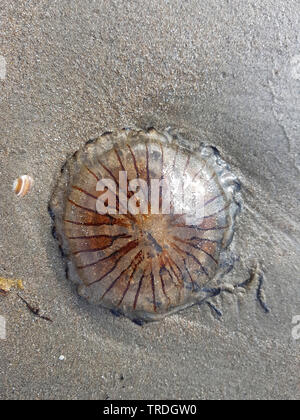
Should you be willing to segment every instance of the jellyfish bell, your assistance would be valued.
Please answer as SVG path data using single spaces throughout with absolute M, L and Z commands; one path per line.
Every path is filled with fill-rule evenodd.
M 20 176 L 14 181 L 13 186 L 13 191 L 16 195 L 18 197 L 25 197 L 31 190 L 34 184 L 34 181 L 32 177 L 28 175 L 23 175 L 21 176 Z
M 52 197 L 50 207 L 53 215 L 57 238 L 65 256 L 70 279 L 78 285 L 78 292 L 92 303 L 98 304 L 136 320 L 153 321 L 199 302 L 207 285 L 222 275 L 222 264 L 233 236 L 234 224 L 239 207 L 237 196 L 238 183 L 236 178 L 214 148 L 198 144 L 189 144 L 167 131 L 125 129 L 103 135 L 86 145 L 66 162 Z

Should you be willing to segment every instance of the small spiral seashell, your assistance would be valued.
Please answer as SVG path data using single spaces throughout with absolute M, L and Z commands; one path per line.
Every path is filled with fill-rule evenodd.
M 235 197 L 239 184 L 215 148 L 200 144 L 191 144 L 167 131 L 162 133 L 151 128 L 147 131 L 125 129 L 114 133 L 105 133 L 98 139 L 88 142 L 84 148 L 67 161 L 50 203 L 50 212 L 55 221 L 56 237 L 68 262 L 68 275 L 79 286 L 78 291 L 80 295 L 95 303 L 139 321 L 153 321 L 199 302 L 207 291 L 206 285 L 223 271 L 226 252 L 234 234 L 234 223 L 239 207 Z
M 32 187 L 34 182 L 32 178 L 28 175 L 22 175 L 15 180 L 13 184 L 13 190 L 18 197 L 23 197 L 30 191 Z

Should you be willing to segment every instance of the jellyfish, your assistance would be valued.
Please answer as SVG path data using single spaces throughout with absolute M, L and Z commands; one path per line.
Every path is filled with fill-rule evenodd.
M 122 314 L 135 321 L 154 321 L 200 302 L 206 294 L 212 281 L 222 278 L 224 262 L 234 234 L 236 217 L 240 207 L 237 197 L 239 186 L 238 180 L 220 156 L 216 148 L 205 144 L 188 142 L 168 129 L 162 132 L 156 130 L 124 129 L 105 133 L 98 138 L 89 141 L 65 163 L 50 202 L 50 211 L 54 220 L 55 235 L 63 252 L 68 269 L 68 276 L 77 286 L 78 294 L 92 303 L 103 306 L 116 314 Z

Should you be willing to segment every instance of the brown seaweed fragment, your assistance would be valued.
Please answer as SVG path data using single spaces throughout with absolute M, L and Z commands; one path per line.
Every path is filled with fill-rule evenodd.
M 40 312 L 40 308 L 36 307 L 33 306 L 26 301 L 22 296 L 18 294 L 18 296 L 25 304 L 31 313 L 36 316 L 47 321 L 52 322 L 54 321 L 47 316 L 41 315 Z

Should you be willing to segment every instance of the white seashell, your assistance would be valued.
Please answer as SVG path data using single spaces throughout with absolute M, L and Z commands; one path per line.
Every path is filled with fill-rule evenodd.
M 13 190 L 18 197 L 23 197 L 30 191 L 32 187 L 34 182 L 32 178 L 28 175 L 22 175 L 15 180 L 13 184 Z

